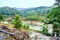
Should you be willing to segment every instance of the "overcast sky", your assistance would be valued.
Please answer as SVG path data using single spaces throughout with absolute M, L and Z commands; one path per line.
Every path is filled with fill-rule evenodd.
M 55 0 L 0 0 L 0 7 L 5 6 L 13 7 L 24 8 L 29 8 L 33 7 L 46 6 L 52 6 L 55 2 Z

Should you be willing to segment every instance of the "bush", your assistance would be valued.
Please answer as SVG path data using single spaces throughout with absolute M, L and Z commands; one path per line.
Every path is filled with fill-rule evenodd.
M 43 34 L 47 34 L 48 32 L 47 28 L 43 27 Z
M 29 29 L 29 25 L 25 24 L 23 26 L 24 29 Z
M 13 23 L 14 23 L 14 28 L 18 29 L 22 27 L 22 21 L 20 19 L 19 15 L 16 15 L 16 16 Z
M 48 33 L 47 25 L 44 25 L 42 33 L 48 36 L 52 35 Z
M 2 14 L 0 14 L 0 21 L 3 21 L 4 19 Z

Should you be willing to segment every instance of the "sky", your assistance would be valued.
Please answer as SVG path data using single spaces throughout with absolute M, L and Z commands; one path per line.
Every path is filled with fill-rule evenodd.
M 55 2 L 55 0 L 0 0 L 0 7 L 6 6 L 10 7 L 14 7 L 23 8 L 29 8 L 34 7 L 47 6 L 52 6 Z

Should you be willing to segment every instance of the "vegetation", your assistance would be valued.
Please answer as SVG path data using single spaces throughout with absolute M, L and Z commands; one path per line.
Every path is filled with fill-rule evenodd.
M 57 32 L 58 33 L 57 36 L 59 36 L 60 32 L 60 3 L 59 5 L 60 1 L 60 0 L 56 0 L 55 6 L 56 4 L 57 6 L 57 7 L 52 9 L 50 13 L 50 15 L 49 13 L 47 17 L 50 19 L 52 25 L 53 24 L 54 25 L 53 30 L 53 32 Z
M 26 29 L 29 29 L 29 25 L 25 24 L 23 25 L 22 21 L 21 20 L 19 15 L 16 15 L 16 16 L 13 23 L 14 23 L 14 28 L 18 29 L 22 29 L 21 28 L 28 30 Z
M 0 8 L 0 12 L 2 12 L 0 13 L 0 22 L 1 20 L 4 20 L 3 15 L 4 15 L 4 17 L 8 17 L 9 16 L 14 18 L 15 17 L 14 21 L 13 20 L 14 28 L 19 29 L 23 28 L 23 29 L 26 29 L 26 30 L 29 29 L 29 25 L 25 24 L 23 25 L 22 21 L 21 21 L 21 17 L 20 16 L 21 16 L 27 19 L 26 20 L 35 20 L 35 21 L 41 21 L 44 22 L 45 24 L 53 24 L 55 26 L 53 27 L 53 32 L 57 32 L 59 36 L 59 33 L 60 33 L 60 4 L 59 3 L 60 3 L 60 1 L 59 0 L 56 0 L 58 2 L 54 4 L 59 6 L 58 7 L 54 8 L 51 6 L 51 7 L 45 7 L 45 6 L 42 6 L 42 7 L 37 7 L 37 8 L 22 9 L 22 10 L 18 10 L 17 8 L 3 7 Z M 43 31 L 42 32 L 43 34 L 50 35 L 50 34 L 48 34 L 47 26 L 45 26 L 43 27 Z M 19 14 L 15 16 L 15 14 Z M 4 14 L 2 15 L 2 14 Z M 53 8 L 53 9 L 52 8 Z M 52 10 L 51 10 L 52 9 Z M 48 13 L 49 13 L 49 14 Z M 48 15 L 47 15 L 48 14 Z M 47 15 L 47 16 L 46 15 Z
M 40 6 L 42 7 L 31 8 L 23 10 L 21 10 L 21 13 L 24 17 L 34 15 L 32 14 L 36 15 L 34 14 L 39 14 L 40 16 L 44 16 L 49 13 L 51 8 L 54 8 L 52 7 Z
M 42 33 L 45 34 L 49 33 L 48 32 L 47 27 L 48 26 L 44 25 Z
M 28 28 L 29 30 L 29 25 L 28 24 L 24 24 L 23 27 L 23 28 L 27 30 Z
M 54 5 L 60 6 L 60 0 L 55 0 L 56 2 Z
M 55 26 L 53 28 L 55 33 L 56 32 L 59 34 L 60 29 L 59 31 L 60 27 L 60 6 L 58 7 L 57 7 L 51 10 L 50 15 L 49 13 L 48 17 L 53 25 Z
M 4 20 L 2 13 L 1 15 L 0 13 L 0 21 Z
M 27 16 L 26 19 L 27 20 L 34 20 L 38 21 L 39 19 L 39 15 L 36 14 L 36 15 Z
M 0 13 L 4 15 L 4 17 L 9 17 L 7 16 L 12 17 L 14 17 L 16 13 L 17 14 L 18 14 L 24 17 L 28 17 L 29 15 L 29 17 L 33 15 L 38 14 L 43 16 L 49 13 L 51 8 L 53 7 L 47 7 L 43 6 L 35 8 L 31 8 L 27 9 L 23 10 L 25 9 L 19 10 L 17 10 L 21 8 L 16 9 L 18 8 L 12 8 L 5 6 L 7 7 L 0 7 Z
M 57 32 L 57 36 L 59 36 L 60 32 L 60 3 L 59 5 L 60 1 L 59 0 L 55 0 L 57 1 L 57 5 L 56 3 L 54 4 L 58 6 L 54 8 L 53 8 L 47 16 L 47 17 L 39 19 L 42 21 L 46 24 L 53 24 L 54 25 L 53 29 L 53 33 L 56 32 Z M 47 32 L 47 30 L 44 26 L 43 31 L 43 33 L 48 35 Z
M 14 14 L 19 14 L 19 11 L 15 10 L 17 9 L 12 8 L 5 6 L 7 7 L 0 7 L 0 14 L 4 15 L 4 17 L 14 17 L 16 15 Z
M 46 34 L 47 36 L 51 36 L 52 33 L 52 31 L 49 31 L 49 27 L 48 27 L 49 25 L 48 24 L 53 24 L 53 35 L 56 32 L 58 37 L 60 35 L 60 0 L 56 0 L 56 3 L 54 4 L 54 6 L 57 5 L 57 6 L 53 8 L 53 6 L 50 6 L 50 7 L 45 7 L 46 6 L 36 7 L 36 8 L 28 8 L 28 9 L 25 9 L 23 8 L 22 10 L 21 8 L 0 7 L 0 21 L 1 23 L 0 24 L 1 27 L 0 27 L 3 31 L 11 32 L 14 33 L 15 36 L 15 39 L 17 39 L 17 40 L 25 40 L 25 37 L 28 40 L 29 37 L 29 35 L 27 31 L 31 31 L 32 33 L 31 35 L 32 35 L 32 38 L 35 34 L 34 34 L 35 32 L 40 32 L 36 34 L 41 35 L 39 33 L 41 33 L 44 34 L 44 37 Z M 22 19 L 24 19 L 25 18 L 26 20 L 24 20 L 26 22 L 27 19 L 27 22 L 33 27 L 29 27 L 29 25 L 24 23 Z M 1 22 L 2 21 L 4 20 L 4 18 L 7 18 L 8 20 L 6 20 L 5 22 Z M 38 27 L 38 24 L 39 26 L 42 26 L 40 27 L 40 30 L 37 28 Z M 9 17 L 13 17 L 9 19 Z M 34 28 L 33 26 L 35 26 L 36 28 Z M 13 20 L 13 23 L 12 23 L 12 20 Z M 39 23 L 39 20 L 41 23 Z M 38 30 L 35 30 L 35 29 L 38 29 Z M 18 14 L 17 16 L 16 14 Z M 39 25 L 39 24 L 41 24 L 41 25 Z M 15 30 L 14 28 L 16 28 Z M 33 33 L 34 35 L 32 35 Z M 6 29 L 6 30 L 3 29 Z M 20 30 L 17 30 L 20 29 Z M 4 26 L 4 25 L 6 25 Z M 13 28 L 13 27 L 15 27 Z M 20 37 L 22 37 L 20 38 Z M 8 17 L 8 18 L 7 17 Z M 38 21 L 38 22 L 37 21 Z M 31 24 L 32 24 L 32 25 Z M 37 25 L 36 25 L 37 24 Z M 1 25 L 2 25 L 2 26 Z M 51 27 L 52 28 L 52 27 Z M 30 32 L 29 33 L 30 33 Z M 51 33 L 50 32 L 51 32 Z M 8 39 L 7 40 L 8 40 Z
M 14 20 L 14 28 L 18 29 L 22 27 L 22 21 L 20 20 L 20 16 L 18 15 L 17 14 Z

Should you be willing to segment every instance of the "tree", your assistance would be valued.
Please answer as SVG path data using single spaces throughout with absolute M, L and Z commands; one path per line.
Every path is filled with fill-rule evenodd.
M 60 27 L 60 6 L 57 7 L 52 9 L 50 13 L 49 13 L 47 17 L 50 19 L 52 25 L 53 24 L 54 25 L 53 30 L 53 31 L 58 33 L 59 35 L 60 29 L 59 31 Z
M 4 19 L 2 14 L 0 14 L 0 21 L 2 21 Z
M 54 25 L 53 30 L 53 34 L 55 32 L 59 33 L 56 35 L 59 36 L 60 30 L 60 0 L 56 0 L 55 6 L 56 5 L 58 6 L 54 8 L 53 8 L 50 13 L 49 13 L 47 17 L 49 18 L 49 22 L 50 22 L 52 23 L 49 23 Z
M 22 27 L 22 21 L 20 20 L 20 16 L 18 15 L 17 14 L 14 20 L 14 28 L 18 29 Z
M 54 5 L 60 6 L 60 0 L 55 0 L 56 2 Z
M 45 24 L 44 24 L 42 33 L 48 36 L 52 35 L 48 33 L 47 25 Z
M 25 18 L 28 20 L 39 20 L 39 19 L 38 15 L 32 15 Z

